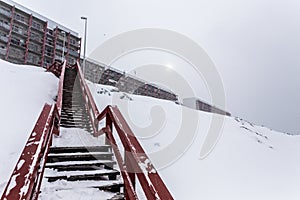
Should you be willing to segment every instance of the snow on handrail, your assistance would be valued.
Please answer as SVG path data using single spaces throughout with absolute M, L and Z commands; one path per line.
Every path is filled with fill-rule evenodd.
M 37 199 L 39 194 L 40 186 L 44 171 L 45 163 L 50 146 L 52 137 L 52 133 L 55 132 L 58 127 L 56 123 L 59 122 L 54 118 L 58 117 L 56 105 L 52 105 L 45 104 L 45 105 L 26 144 L 13 172 L 5 189 L 1 198 L 1 200 L 22 200 Z

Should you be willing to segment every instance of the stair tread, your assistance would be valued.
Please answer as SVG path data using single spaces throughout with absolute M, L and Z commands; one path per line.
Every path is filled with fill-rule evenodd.
M 108 181 L 112 180 L 116 180 L 117 176 L 120 175 L 120 172 L 115 170 L 102 169 L 96 170 L 75 171 L 58 171 L 52 170 L 52 172 L 48 170 L 51 170 L 52 169 L 46 168 L 44 177 L 48 179 L 48 182 L 53 182 L 62 179 L 69 181 L 89 180 L 108 180 Z
M 105 186 L 109 186 L 118 185 L 123 186 L 123 181 L 121 180 L 104 181 L 98 180 L 97 181 L 93 180 L 81 180 L 74 182 L 72 182 L 64 180 L 57 180 L 56 185 L 52 186 L 54 187 L 58 187 L 56 186 L 59 185 L 61 189 L 66 189 L 83 188 L 97 188 Z M 48 186 L 51 187 L 51 186 L 52 185 Z
M 50 153 L 49 152 L 48 157 L 63 156 L 78 156 L 93 155 L 112 155 L 112 153 L 110 152 L 77 152 L 73 153 Z
M 99 169 L 95 170 L 79 171 L 57 171 L 53 169 L 46 169 L 44 173 L 45 173 L 44 177 L 48 178 L 52 177 L 63 177 L 68 176 L 66 177 L 77 176 L 94 175 L 103 175 L 116 174 L 120 174 L 120 172 L 116 170 L 110 169 Z
M 84 152 L 89 151 L 87 152 L 100 151 L 108 151 L 106 150 L 111 149 L 111 145 L 102 145 L 98 146 L 54 146 L 50 147 L 50 153 L 56 151 L 73 151 Z
M 46 167 L 49 166 L 49 167 L 56 166 L 66 166 L 83 165 L 88 165 L 97 164 L 101 164 L 116 163 L 115 161 L 107 160 L 90 160 L 88 161 L 67 161 L 51 163 L 47 163 L 46 166 Z

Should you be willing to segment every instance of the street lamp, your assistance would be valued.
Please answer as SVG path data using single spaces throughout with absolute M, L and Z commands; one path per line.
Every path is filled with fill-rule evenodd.
M 85 21 L 85 27 L 84 42 L 84 48 L 83 63 L 83 76 L 84 74 L 86 63 L 86 51 L 87 37 L 87 17 L 81 17 L 81 19 Z

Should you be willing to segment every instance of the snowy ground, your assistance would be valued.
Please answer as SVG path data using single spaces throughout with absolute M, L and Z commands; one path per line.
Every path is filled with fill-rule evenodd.
M 45 103 L 52 104 L 57 93 L 58 79 L 51 73 L 46 73 L 44 69 L 37 67 L 18 65 L 16 65 L 0 60 L 0 81 L 1 101 L 0 108 L 1 112 L 0 119 L 1 123 L 0 130 L 1 137 L 0 144 L 1 148 L 0 155 L 0 194 L 1 194 L 7 182 L 24 147 L 26 142 Z
M 267 128 L 254 125 L 238 118 L 226 117 L 221 137 L 216 147 L 208 157 L 202 160 L 200 159 L 200 151 L 212 118 L 212 114 L 197 111 L 182 107 L 172 102 L 116 92 L 112 87 L 96 85 L 89 83 L 92 92 L 101 111 L 107 104 L 118 104 L 127 121 L 154 163 L 162 177 L 175 199 L 236 200 L 295 200 L 300 198 L 300 164 L 299 160 L 300 148 L 300 136 L 293 136 L 273 131 Z M 1 165 L 0 170 L 0 194 L 5 185 L 45 102 L 52 103 L 57 90 L 58 79 L 49 73 L 45 73 L 43 69 L 34 67 L 16 66 L 0 60 L 0 85 L 2 93 L 1 106 L 2 113 L 1 118 L 2 123 L 0 128 L 2 135 L 0 158 Z M 174 141 L 185 117 L 182 113 L 197 117 L 199 122 L 195 130 L 195 135 L 186 147 L 185 152 L 177 152 L 183 155 L 166 166 L 161 166 L 161 161 L 155 155 L 167 148 Z M 102 138 L 98 139 L 87 136 L 81 131 L 74 129 L 67 131 L 63 129 L 61 138 L 55 138 L 54 146 L 63 146 L 67 143 L 77 145 L 97 144 L 102 142 Z M 78 185 L 75 193 L 70 193 L 63 191 L 57 195 L 66 200 L 64 195 L 68 195 L 68 199 L 94 199 L 93 196 L 107 195 L 98 191 L 87 191 Z M 63 181 L 58 184 L 66 185 Z M 153 123 L 157 125 L 152 127 Z
M 120 92 L 108 92 L 113 88 L 105 86 L 89 84 L 92 92 L 96 99 L 99 108 L 104 108 L 108 103 L 117 104 L 126 117 L 130 125 L 134 132 L 138 137 L 143 146 L 149 154 L 156 166 L 160 166 L 160 160 L 155 157 L 155 152 L 160 152 L 169 146 L 175 138 L 181 123 L 184 110 L 198 116 L 198 125 L 194 139 L 190 144 L 187 149 L 182 156 L 169 165 L 158 170 L 170 190 L 176 199 L 235 200 L 272 200 L 295 200 L 300 198 L 300 162 L 299 158 L 300 150 L 300 136 L 293 136 L 277 132 L 261 126 L 258 126 L 238 118 L 230 117 L 225 117 L 225 121 L 221 137 L 215 148 L 209 156 L 201 161 L 200 156 L 200 151 L 212 118 L 212 114 L 181 107 L 172 102 L 165 101 L 152 98 L 132 95 L 127 96 Z M 157 134 L 150 136 L 141 134 L 142 128 L 147 126 L 156 120 L 150 116 L 155 106 L 159 106 L 164 113 L 166 121 L 160 124 L 161 129 L 157 130 Z

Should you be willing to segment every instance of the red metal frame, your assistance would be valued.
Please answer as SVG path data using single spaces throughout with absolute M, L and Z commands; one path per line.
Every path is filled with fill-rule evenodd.
M 12 13 L 11 17 L 10 28 L 8 40 L 7 44 L 6 53 L 5 60 L 7 60 L 9 55 L 9 51 L 12 35 L 13 23 L 15 11 L 15 6 L 13 6 L 12 9 Z
M 58 117 L 57 112 L 56 105 L 51 105 L 45 104 L 45 105 L 30 136 L 19 159 L 17 163 L 10 179 L 4 191 L 3 195 L 1 199 L 12 200 L 21 200 L 37 199 L 39 194 L 40 186 L 44 170 L 46 160 L 50 146 L 53 132 L 57 132 L 57 120 L 54 118 Z
M 47 29 L 48 26 L 48 22 L 45 22 L 44 27 L 44 34 L 43 43 L 42 52 L 41 63 L 41 67 L 45 66 L 44 65 L 45 54 L 45 50 L 47 39 L 47 31 L 48 27 Z
M 54 63 L 55 62 L 56 52 L 56 45 L 58 34 L 58 27 L 56 27 L 55 30 L 55 34 L 53 48 L 54 48 L 53 51 L 53 58 L 52 62 Z
M 68 39 L 67 43 L 68 41 L 67 45 L 67 49 L 65 59 L 67 62 L 68 64 L 68 59 L 70 47 L 70 35 L 71 35 L 69 31 L 68 35 Z
M 24 58 L 24 64 L 28 63 L 27 62 L 28 56 L 28 49 L 30 41 L 30 37 L 32 22 L 32 13 L 30 16 L 28 29 L 28 33 L 26 43 L 26 50 Z

